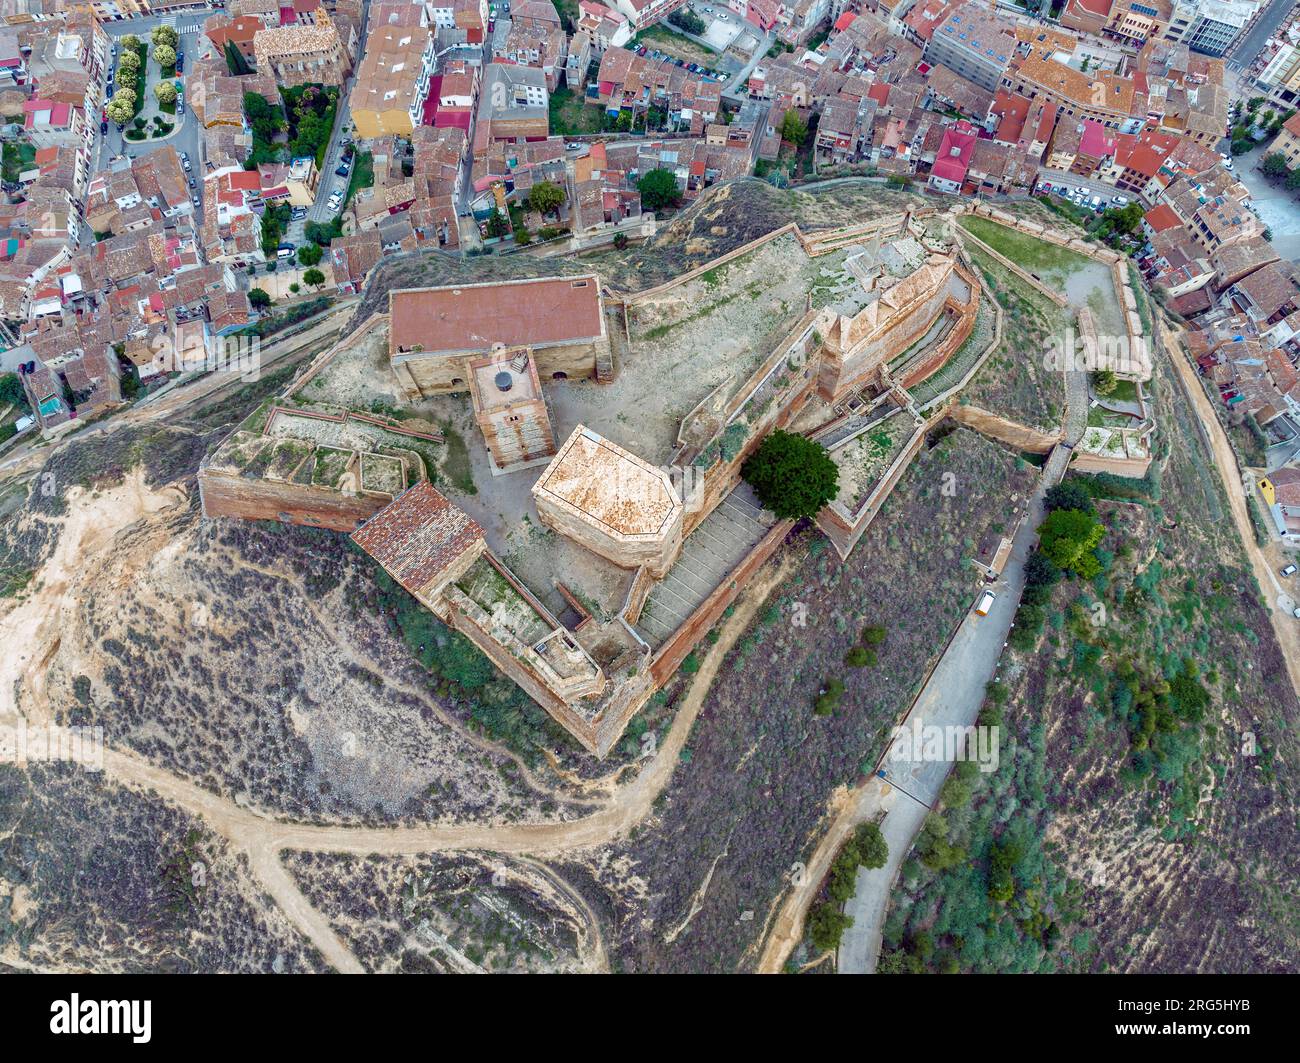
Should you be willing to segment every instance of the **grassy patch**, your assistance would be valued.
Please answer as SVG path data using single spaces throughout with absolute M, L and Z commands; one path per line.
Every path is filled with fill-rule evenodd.
M 602 131 L 602 106 L 585 103 L 583 97 L 566 87 L 561 87 L 551 94 L 549 100 L 549 127 L 552 135 L 564 136 L 594 134 Z
M 1089 259 L 1069 250 L 984 218 L 967 216 L 962 218 L 960 224 L 970 233 L 1021 267 L 1041 275 L 1052 275 L 1062 280 L 1091 264 Z

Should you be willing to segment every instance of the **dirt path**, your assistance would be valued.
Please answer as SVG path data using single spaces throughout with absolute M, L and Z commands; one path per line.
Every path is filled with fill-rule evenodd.
M 1196 415 L 1203 425 L 1213 448 L 1213 459 L 1226 493 L 1237 532 L 1263 594 L 1273 605 L 1266 611 L 1280 645 L 1292 686 L 1300 698 L 1300 623 L 1285 615 L 1276 606 L 1276 596 L 1283 591 L 1274 573 L 1274 566 L 1285 563 L 1280 557 L 1274 562 L 1256 543 L 1253 524 L 1248 511 L 1242 471 L 1226 434 L 1179 341 L 1179 335 L 1162 324 L 1161 329 L 1166 352 L 1191 400 Z
M 284 848 L 366 855 L 407 855 L 472 849 L 511 854 L 543 855 L 609 843 L 650 816 L 655 800 L 669 783 L 716 673 L 771 591 L 785 579 L 795 563 L 788 557 L 778 566 L 765 568 L 739 598 L 733 615 L 721 626 L 719 641 L 710 646 L 656 756 L 598 812 L 575 821 L 494 826 L 466 825 L 382 828 L 310 825 L 279 821 L 209 791 L 133 753 L 106 747 L 102 752 L 104 775 L 119 783 L 149 790 L 198 817 L 248 855 L 253 876 L 337 971 L 359 971 L 363 969 L 320 912 L 308 902 L 278 858 Z M 185 503 L 185 493 L 173 488 L 150 491 L 138 469 L 119 486 L 89 498 L 77 488 L 69 495 L 69 511 L 55 551 L 40 571 L 36 590 L 0 618 L 2 644 L 25 646 L 28 653 L 6 655 L 0 665 L 0 729 L 11 732 L 23 721 L 47 727 L 53 717 L 45 691 L 45 669 L 58 648 L 64 626 L 77 623 L 77 606 L 87 587 L 105 579 L 115 582 L 130 578 L 129 561 L 113 547 L 119 533 L 166 535 L 166 516 Z M 598 923 L 586 902 L 569 890 L 567 894 L 591 921 L 593 966 L 608 967 Z M 71 738 L 63 729 L 50 727 L 46 734 Z M 40 750 L 29 742 L 29 756 Z M 151 557 L 150 549 L 134 556 Z

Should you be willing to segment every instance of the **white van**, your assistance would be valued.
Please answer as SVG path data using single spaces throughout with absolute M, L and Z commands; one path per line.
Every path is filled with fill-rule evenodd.
M 291 257 L 295 254 L 295 249 L 282 248 L 277 251 L 277 259 L 285 259 Z
M 975 609 L 975 614 L 979 616 L 987 616 L 996 597 L 995 591 L 987 590 L 983 592 Z

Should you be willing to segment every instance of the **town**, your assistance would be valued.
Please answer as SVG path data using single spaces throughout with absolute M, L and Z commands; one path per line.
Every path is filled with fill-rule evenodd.
M 199 960 L 168 944 L 176 969 L 879 972 L 1284 969 L 1296 955 L 1277 918 L 1295 813 L 1284 785 L 1300 684 L 1300 4 L 1250 0 L 6 0 L 0 12 L 0 639 L 0 735 L 48 735 L 14 762 L 54 794 L 93 760 L 94 807 L 118 787 L 193 817 L 148 852 L 118 838 L 184 915 L 200 908 L 192 867 L 218 865 L 266 931 L 266 945 L 214 920 Z M 53 970 L 49 892 L 22 933 L 0 938 L 0 964 Z M 129 934 L 112 920 L 76 928 L 92 968 Z M 40 761 L 84 731 L 95 749 Z M 1217 865 L 1252 867 L 1250 891 Z

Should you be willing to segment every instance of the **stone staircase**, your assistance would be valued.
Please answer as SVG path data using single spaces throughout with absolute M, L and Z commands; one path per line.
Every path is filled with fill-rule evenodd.
M 667 575 L 650 591 L 636 626 L 638 632 L 650 646 L 657 646 L 669 637 L 728 576 L 762 538 L 777 520 L 772 514 L 763 510 L 748 485 L 741 482 L 688 537 L 679 558 Z

